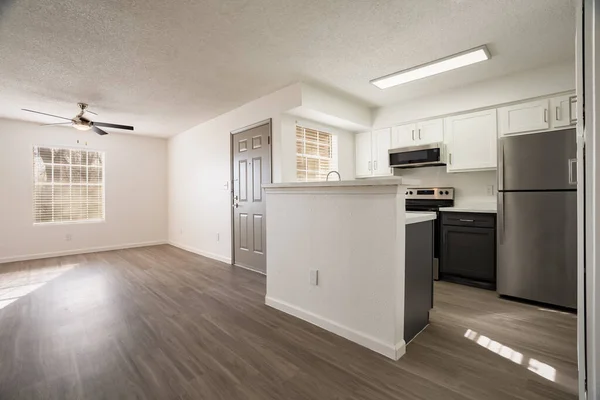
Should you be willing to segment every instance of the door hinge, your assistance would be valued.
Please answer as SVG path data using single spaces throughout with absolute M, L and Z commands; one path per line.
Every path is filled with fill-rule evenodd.
M 271 136 L 268 136 L 268 145 L 272 144 L 271 143 Z

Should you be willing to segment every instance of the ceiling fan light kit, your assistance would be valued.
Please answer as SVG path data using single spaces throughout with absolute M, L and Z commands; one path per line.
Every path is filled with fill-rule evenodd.
M 123 125 L 108 123 L 91 121 L 90 119 L 84 117 L 85 112 L 96 115 L 96 113 L 86 109 L 89 106 L 85 103 L 78 103 L 80 110 L 79 114 L 72 118 L 68 118 L 46 113 L 28 109 L 21 109 L 24 111 L 35 113 L 61 119 L 71 121 L 69 122 L 51 124 L 46 124 L 42 126 L 55 125 L 62 125 L 71 124 L 71 126 L 80 131 L 86 131 L 91 130 L 100 135 L 107 135 L 107 132 L 98 127 L 103 127 L 128 130 L 134 131 L 134 126 Z

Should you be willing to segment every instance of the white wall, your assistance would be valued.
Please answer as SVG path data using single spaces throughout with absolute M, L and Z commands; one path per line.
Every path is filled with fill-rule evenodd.
M 344 121 L 351 116 L 361 121 L 370 118 L 370 110 L 361 106 L 353 106 L 351 102 L 336 97 L 302 84 L 294 84 L 195 127 L 174 137 L 169 140 L 169 241 L 176 246 L 226 262 L 231 262 L 231 201 L 229 191 L 224 188 L 230 177 L 230 132 L 269 118 L 272 118 L 272 150 L 273 182 L 285 182 L 296 181 L 295 121 L 300 119 L 286 114 L 289 110 L 301 108 L 305 103 L 311 107 L 323 107 L 325 112 L 318 114 L 331 116 L 330 121 Z M 339 135 L 340 169 L 343 179 L 354 179 L 354 136 L 344 129 L 312 121 L 305 122 Z
M 387 127 L 421 119 L 462 112 L 475 109 L 490 107 L 500 104 L 514 102 L 526 99 L 575 90 L 575 63 L 566 63 L 510 75 L 462 87 L 458 89 L 446 91 L 434 96 L 429 96 L 374 110 L 373 124 L 375 128 Z
M 71 128 L 55 127 L 42 127 L 33 123 L 5 120 L 0 120 L 0 227 L 0 262 L 64 254 L 167 242 L 167 140 L 120 134 L 111 134 L 101 137 L 91 132 L 80 132 Z M 32 201 L 33 191 L 32 160 L 32 146 L 39 145 L 73 147 L 86 146 L 90 149 L 106 151 L 106 190 L 105 195 L 106 221 L 102 223 L 83 223 L 34 226 Z M 67 233 L 72 235 L 72 241 L 64 240 Z
M 230 192 L 224 187 L 230 180 L 230 147 L 231 131 L 271 118 L 272 122 L 272 146 L 273 182 L 281 182 L 290 176 L 290 160 L 295 164 L 295 136 L 282 135 L 282 113 L 290 109 L 300 106 L 302 101 L 300 83 L 285 88 L 268 96 L 257 99 L 238 108 L 171 138 L 169 144 L 169 241 L 175 245 L 188 250 L 227 262 L 231 262 L 231 203 Z
M 458 206 L 475 203 L 492 202 L 496 202 L 496 195 L 491 196 L 487 195 L 487 185 L 494 185 L 494 193 L 497 188 L 496 171 L 487 171 L 460 173 L 446 173 L 446 166 L 434 167 L 397 170 L 401 176 L 420 180 L 420 185 L 414 185 L 427 187 L 434 186 L 455 187 L 455 205 Z

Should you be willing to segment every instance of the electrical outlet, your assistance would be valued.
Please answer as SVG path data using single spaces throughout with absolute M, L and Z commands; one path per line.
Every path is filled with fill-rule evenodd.
M 72 236 L 70 233 L 65 235 L 65 239 L 66 241 L 70 241 L 72 240 Z
M 310 270 L 310 284 L 314 286 L 318 286 L 318 270 Z
M 494 196 L 495 192 L 494 191 L 494 185 L 487 185 L 486 190 L 488 196 Z

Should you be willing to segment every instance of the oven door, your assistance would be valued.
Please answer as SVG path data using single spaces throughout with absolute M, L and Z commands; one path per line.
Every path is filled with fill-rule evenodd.
M 443 144 L 435 143 L 430 145 L 418 146 L 403 148 L 389 150 L 389 161 L 390 167 L 399 168 L 411 168 L 425 166 L 430 166 L 445 165 L 444 150 Z

